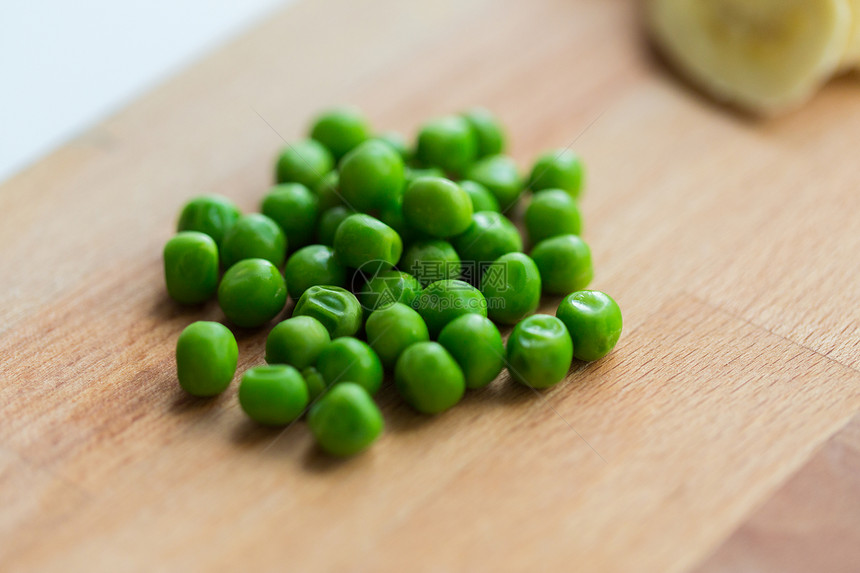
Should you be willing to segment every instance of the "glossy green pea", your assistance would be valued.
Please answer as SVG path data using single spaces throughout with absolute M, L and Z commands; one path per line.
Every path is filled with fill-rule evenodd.
M 318 200 L 318 207 L 320 213 L 337 206 L 343 206 L 343 200 L 340 195 L 339 188 L 339 174 L 335 169 L 324 176 L 313 190 Z
M 455 116 L 448 116 L 433 120 L 424 124 L 420 129 L 417 140 L 416 157 L 423 165 L 438 167 L 447 173 L 459 175 L 465 172 L 477 157 L 478 145 L 475 134 L 470 124 L 463 117 Z
M 522 251 L 523 246 L 521 236 L 514 224 L 500 213 L 487 211 L 475 213 L 472 218 L 472 222 L 467 230 L 460 235 L 452 239 L 452 243 L 464 264 L 464 277 L 479 283 L 480 276 L 484 268 L 504 254 Z
M 333 249 L 324 245 L 310 245 L 295 252 L 289 259 L 285 267 L 284 275 L 288 287 L 289 295 L 297 301 L 308 288 L 319 285 L 338 286 L 342 287 L 346 286 L 346 269 L 335 257 Z
M 323 177 L 334 169 L 334 160 L 330 152 L 320 143 L 312 139 L 304 139 L 287 146 L 281 151 L 276 164 L 276 183 L 287 183 L 294 182 L 302 184 L 311 189 L 315 189 Z
M 570 150 L 551 150 L 539 156 L 533 167 L 529 178 L 528 187 L 534 192 L 546 189 L 562 189 L 575 198 L 579 197 L 582 189 L 584 177 L 584 167 L 580 157 Z
M 583 289 L 589 284 L 593 277 L 593 269 L 590 248 L 581 238 L 575 235 L 560 235 L 542 241 L 535 246 L 531 253 L 531 257 L 537 265 L 540 272 L 544 293 L 560 295 Z
M 465 383 L 463 373 L 457 363 L 444 347 L 434 342 L 419 342 L 406 348 L 397 361 L 395 369 L 395 384 L 398 391 L 407 403 L 419 412 L 427 414 L 438 414 L 457 404 L 464 395 Z
M 494 380 L 505 366 L 505 348 L 499 330 L 488 318 L 475 314 L 467 314 L 453 320 L 445 326 L 439 334 L 438 341 L 452 356 L 463 371 L 466 388 L 475 389 L 484 387 Z
M 478 151 L 478 157 L 483 157 L 491 155 L 496 155 L 504 152 L 506 145 L 506 137 L 503 126 L 496 116 L 488 110 L 480 107 L 476 107 L 466 111 L 462 114 L 470 126 L 476 138 Z
M 404 183 L 404 164 L 399 154 L 386 143 L 376 140 L 370 140 L 355 148 L 344 157 L 340 165 L 339 191 L 346 205 L 362 212 L 378 209 L 398 200 L 402 194 Z
M 328 331 L 322 323 L 310 316 L 295 316 L 278 323 L 270 332 L 266 341 L 266 354 L 265 359 L 268 364 L 286 364 L 301 369 L 314 365 L 320 353 L 330 343 L 331 339 Z
M 226 389 L 234 376 L 237 367 L 238 349 L 236 341 L 230 330 L 220 323 L 203 321 L 197 321 L 185 328 L 178 338 L 176 349 L 177 374 L 180 386 L 189 393 L 195 396 L 205 397 L 217 395 Z
M 284 425 L 296 420 L 303 413 L 309 402 L 309 395 L 306 382 L 297 369 L 288 365 L 271 365 L 251 368 L 244 373 L 239 388 L 238 397 L 241 408 L 252 420 L 265 425 Z
M 498 201 L 495 197 L 487 188 L 480 184 L 473 181 L 463 180 L 457 184 L 465 191 L 466 191 L 470 198 L 472 203 L 474 212 L 487 211 L 491 211 L 500 212 L 500 207 Z
M 310 365 L 301 372 L 306 384 L 310 403 L 315 401 L 325 392 L 326 388 L 325 382 L 322 376 L 316 368 Z
M 237 326 L 249 328 L 263 325 L 277 316 L 285 306 L 287 293 L 285 281 L 276 267 L 264 259 L 245 259 L 230 267 L 223 276 L 218 289 L 218 298 L 219 304 L 226 317 Z
M 342 382 L 353 382 L 360 385 L 371 395 L 375 394 L 380 388 L 383 377 L 383 368 L 379 357 L 367 343 L 352 337 L 342 337 L 334 340 L 322 350 L 317 360 L 316 367 L 329 387 Z
M 324 112 L 315 118 L 310 131 L 310 136 L 325 146 L 337 161 L 351 150 L 370 138 L 372 131 L 367 119 L 360 110 L 350 107 L 338 107 Z
M 327 453 L 337 456 L 347 456 L 354 455 L 368 448 L 382 433 L 384 425 L 381 413 L 369 394 L 360 386 L 353 383 L 347 382 L 339 384 L 330 390 L 311 407 L 308 416 L 308 425 L 318 444 Z
M 381 270 L 386 270 L 396 264 L 400 258 L 402 251 L 402 242 L 400 236 L 392 228 L 375 218 L 365 214 L 355 214 L 346 218 L 337 229 L 334 240 L 334 251 L 339 262 L 346 266 L 370 273 L 375 273 Z
M 177 225 L 177 231 L 196 231 L 204 233 L 212 237 L 216 244 L 220 245 L 226 232 L 239 218 L 241 214 L 237 206 L 230 200 L 225 197 L 217 195 L 206 195 L 193 198 L 187 202 L 181 211 Z
M 436 338 L 443 327 L 456 318 L 465 314 L 477 314 L 487 317 L 487 303 L 481 291 L 463 281 L 457 280 L 443 280 L 430 284 L 415 300 L 413 305 L 425 321 L 432 338 Z
M 375 136 L 374 138 L 383 142 L 390 146 L 400 155 L 404 162 L 410 161 L 412 155 L 411 151 L 404 136 L 398 132 L 390 131 L 386 131 Z
M 525 385 L 535 388 L 545 388 L 555 385 L 565 377 L 571 365 L 573 354 L 571 339 L 563 322 L 553 316 L 538 314 L 526 318 L 515 326 L 507 342 L 507 365 L 513 379 Z
M 319 220 L 316 233 L 318 243 L 329 246 L 333 246 L 334 237 L 338 227 L 344 220 L 355 212 L 345 206 L 335 206 L 322 213 Z
M 316 319 L 324 325 L 332 338 L 351 336 L 357 333 L 361 327 L 363 318 L 361 306 L 355 296 L 344 288 L 333 286 L 314 286 L 307 289 L 295 305 L 293 316 L 310 316 Z
M 219 274 L 219 260 L 217 244 L 209 235 L 194 231 L 185 231 L 177 234 L 166 243 L 163 252 L 163 264 L 166 287 L 171 298 L 183 304 L 198 304 L 211 298 L 217 290 Z
M 429 340 L 429 334 L 426 325 L 421 317 L 414 309 L 401 303 L 396 303 L 371 313 L 366 322 L 365 330 L 369 344 L 380 358 L 386 369 L 393 369 L 398 357 L 406 348 L 415 343 Z
M 487 188 L 496 198 L 502 210 L 507 211 L 517 202 L 523 191 L 523 182 L 516 163 L 510 157 L 502 155 L 492 155 L 479 160 L 466 172 L 466 179 L 477 182 Z
M 575 358 L 585 361 L 595 361 L 609 354 L 616 344 L 622 331 L 622 315 L 618 304 L 608 295 L 602 292 L 586 290 L 572 293 L 563 300 L 558 309 L 556 315 L 566 326 L 572 340 Z
M 531 244 L 535 245 L 545 239 L 556 236 L 569 234 L 580 235 L 582 227 L 582 217 L 577 202 L 565 191 L 558 189 L 547 189 L 535 193 L 525 212 L 524 222 Z
M 261 205 L 261 212 L 276 222 L 282 229 L 286 237 L 289 248 L 293 250 L 299 249 L 311 242 L 319 213 L 319 202 L 317 196 L 306 187 L 297 183 L 292 183 L 274 186 L 264 198 Z
M 425 177 L 434 177 L 445 178 L 445 172 L 436 167 L 426 167 L 422 168 L 416 167 L 407 167 L 405 174 L 405 183 L 404 188 L 408 187 L 411 183 L 420 178 Z
M 461 265 L 459 256 L 451 244 L 442 240 L 428 240 L 414 243 L 406 250 L 398 266 L 419 279 L 423 287 L 438 280 L 453 279 L 460 277 Z
M 515 324 L 527 315 L 534 313 L 540 303 L 541 289 L 541 280 L 539 270 L 535 263 L 529 256 L 522 253 L 509 253 L 497 259 L 484 271 L 481 282 L 481 290 L 487 301 L 489 318 L 503 324 Z
M 224 237 L 221 247 L 221 263 L 224 268 L 228 269 L 239 261 L 245 259 L 258 258 L 267 260 L 279 268 L 283 265 L 287 248 L 287 240 L 283 231 L 277 223 L 267 216 L 255 213 L 242 216 L 228 231 Z
M 366 310 L 371 312 L 399 302 L 411 307 L 422 291 L 420 283 L 415 277 L 407 273 L 395 270 L 381 272 L 370 277 L 367 281 L 358 291 L 358 296 L 362 307 Z
M 406 190 L 403 197 L 403 214 L 408 224 L 417 230 L 437 238 L 447 238 L 463 232 L 469 227 L 473 213 L 471 200 L 468 194 L 455 183 L 443 178 L 425 177 L 415 180 Z

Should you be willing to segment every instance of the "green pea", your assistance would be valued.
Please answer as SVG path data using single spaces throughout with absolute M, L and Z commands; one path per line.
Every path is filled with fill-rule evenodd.
M 203 321 L 197 321 L 185 328 L 178 338 L 176 349 L 177 374 L 180 386 L 187 392 L 195 396 L 204 397 L 217 395 L 226 389 L 234 376 L 237 367 L 238 349 L 236 341 L 230 330 L 220 323 Z
M 442 280 L 431 284 L 416 298 L 413 304 L 426 323 L 431 337 L 436 338 L 443 327 L 456 318 L 465 314 L 477 314 L 487 317 L 487 303 L 481 291 L 463 281 L 457 280 Z
M 558 318 L 547 315 L 538 314 L 526 318 L 515 326 L 507 342 L 507 362 L 509 371 L 513 379 L 525 385 L 535 388 L 545 388 L 555 385 L 565 377 L 571 365 L 573 354 L 571 339 L 564 324 Z
M 186 203 L 181 212 L 177 226 L 177 231 L 196 231 L 204 233 L 213 238 L 217 245 L 221 244 L 224 234 L 239 218 L 241 214 L 237 206 L 227 198 L 217 195 L 204 195 L 192 199 Z
M 339 174 L 335 169 L 324 176 L 313 190 L 318 200 L 318 207 L 320 212 L 323 212 L 334 207 L 343 205 L 343 201 L 340 195 L 339 188 Z
M 276 166 L 276 183 L 287 183 L 294 182 L 302 184 L 311 189 L 315 189 L 323 177 L 334 169 L 334 160 L 330 152 L 320 143 L 312 139 L 305 139 L 293 143 L 282 150 L 278 158 Z
M 525 212 L 524 221 L 531 244 L 534 245 L 545 239 L 556 236 L 569 234 L 580 235 L 582 227 L 582 217 L 576 201 L 565 191 L 558 189 L 547 189 L 535 193 Z
M 471 127 L 476 138 L 478 150 L 478 157 L 483 157 L 491 155 L 496 155 L 504 152 L 506 145 L 506 138 L 503 127 L 494 114 L 483 108 L 477 107 L 468 110 L 462 114 Z
M 355 214 L 346 218 L 337 229 L 334 240 L 334 251 L 338 259 L 343 265 L 354 268 L 359 268 L 366 272 L 373 273 L 387 269 L 396 264 L 400 258 L 402 251 L 402 245 L 401 238 L 392 228 L 373 217 L 363 214 Z
M 395 384 L 398 391 L 407 403 L 419 412 L 426 414 L 438 414 L 454 406 L 462 399 L 465 389 L 465 380 L 459 365 L 443 346 L 434 342 L 418 342 L 405 349 L 397 361 L 395 369 Z
M 459 256 L 450 243 L 440 240 L 417 241 L 406 250 L 399 264 L 400 267 L 420 280 L 422 287 L 442 279 L 458 279 L 461 269 L 461 264 Z
M 238 326 L 248 328 L 260 326 L 275 318 L 285 306 L 287 293 L 285 281 L 276 267 L 264 259 L 244 259 L 229 268 L 223 276 L 218 289 L 218 298 L 219 304 L 226 317 Z
M 335 233 L 340 224 L 348 217 L 355 212 L 344 206 L 335 206 L 322 213 L 317 228 L 317 239 L 318 243 L 329 246 L 333 245 Z
M 445 178 L 445 172 L 436 167 L 427 167 L 423 168 L 417 167 L 407 167 L 405 173 L 405 182 L 404 189 L 417 179 L 425 177 L 434 177 Z
M 414 309 L 401 303 L 396 303 L 371 313 L 366 322 L 365 330 L 369 344 L 378 355 L 386 369 L 393 369 L 398 357 L 406 348 L 415 343 L 429 340 L 429 334 L 426 325 L 421 317 Z
M 334 340 L 322 350 L 318 358 L 316 366 L 326 383 L 327 388 L 343 382 L 353 382 L 360 385 L 371 395 L 376 393 L 380 388 L 383 377 L 383 369 L 380 359 L 374 351 L 367 343 L 352 337 L 342 337 Z
M 304 379 L 306 384 L 310 402 L 314 402 L 320 396 L 325 392 L 326 388 L 325 382 L 322 376 L 316 368 L 312 366 L 310 366 L 302 370 L 302 376 Z
M 529 178 L 528 187 L 534 192 L 546 189 L 562 189 L 575 198 L 579 197 L 583 185 L 584 175 L 584 167 L 580 157 L 570 150 L 564 149 L 549 151 L 539 156 L 534 165 Z
M 184 231 L 177 234 L 166 243 L 163 252 L 163 261 L 165 281 L 168 293 L 174 300 L 183 304 L 198 304 L 210 299 L 217 290 L 219 274 L 219 260 L 217 244 L 209 235 L 194 231 Z
M 368 120 L 361 111 L 350 107 L 338 107 L 324 112 L 315 118 L 310 131 L 311 137 L 325 146 L 337 161 L 351 150 L 370 138 L 372 132 Z
M 502 210 L 506 212 L 517 202 L 523 192 L 523 182 L 516 163 L 510 157 L 502 155 L 492 155 L 479 160 L 466 172 L 466 179 L 479 183 L 488 189 L 496 198 Z
M 593 269 L 590 248 L 581 238 L 575 235 L 561 235 L 540 241 L 531 252 L 531 256 L 537 265 L 540 272 L 543 290 L 547 293 L 560 295 L 583 289 L 589 284 L 593 277 Z
M 320 353 L 330 343 L 331 339 L 328 331 L 322 323 L 310 316 L 295 316 L 277 324 L 270 332 L 266 341 L 266 354 L 265 359 L 268 364 L 286 364 L 301 369 L 314 365 Z
M 338 286 L 346 286 L 346 269 L 339 263 L 335 257 L 333 249 L 324 245 L 311 245 L 298 250 L 290 257 L 285 268 L 284 275 L 288 286 L 289 294 L 294 300 L 298 300 L 308 288 L 319 285 Z
M 265 425 L 282 425 L 290 423 L 300 417 L 309 403 L 309 395 L 306 383 L 298 370 L 288 365 L 271 365 L 251 368 L 244 373 L 239 388 L 238 397 L 241 408 L 252 420 Z
M 224 268 L 228 269 L 239 261 L 245 259 L 258 258 L 267 260 L 279 268 L 283 265 L 287 248 L 287 240 L 283 231 L 274 220 L 264 215 L 255 213 L 242 216 L 228 231 L 224 237 L 221 247 L 221 263 Z
M 468 194 L 455 183 L 444 178 L 424 177 L 416 180 L 406 189 L 403 199 L 403 213 L 409 225 L 420 231 L 437 238 L 447 238 L 463 232 L 469 227 L 473 213 L 471 201 Z
M 346 206 L 364 212 L 381 208 L 392 202 L 397 201 L 402 194 L 404 183 L 404 164 L 399 154 L 386 143 L 376 140 L 370 140 L 355 148 L 344 157 L 340 165 L 339 190 Z
M 261 212 L 276 222 L 284 232 L 289 248 L 295 250 L 306 245 L 311 242 L 319 213 L 318 197 L 303 185 L 296 183 L 278 185 L 272 188 L 262 201 Z
M 536 264 L 529 256 L 522 253 L 509 253 L 500 257 L 487 268 L 482 276 L 481 290 L 487 301 L 489 318 L 503 324 L 515 324 L 528 315 L 534 313 L 540 303 L 541 289 L 541 278 Z
M 420 283 L 415 277 L 407 273 L 395 270 L 381 272 L 371 277 L 358 291 L 358 296 L 363 308 L 368 311 L 374 311 L 398 302 L 411 306 L 422 291 Z
M 410 161 L 412 154 L 404 136 L 398 132 L 388 131 L 376 135 L 374 139 L 384 142 L 390 146 L 400 155 L 404 162 Z
M 308 416 L 308 425 L 318 444 L 325 452 L 336 456 L 351 456 L 363 451 L 373 443 L 383 431 L 384 425 L 381 413 L 369 394 L 359 385 L 347 382 L 338 385 L 330 390 L 311 407 Z
M 522 251 L 522 240 L 518 230 L 511 221 L 499 213 L 489 211 L 475 213 L 472 218 L 472 222 L 467 230 L 460 235 L 452 239 L 452 243 L 464 264 L 463 269 L 463 278 L 479 284 L 480 277 L 485 267 L 503 255 L 512 252 Z
M 320 285 L 309 287 L 299 299 L 294 308 L 293 316 L 310 316 L 316 319 L 324 325 L 332 338 L 351 336 L 357 333 L 361 327 L 363 318 L 361 306 L 356 298 L 352 293 L 341 287 Z
M 474 212 L 487 211 L 491 211 L 500 212 L 500 207 L 498 201 L 495 197 L 487 188 L 480 184 L 473 181 L 463 180 L 457 184 L 465 191 L 466 191 L 470 198 L 472 203 Z
M 452 356 L 463 371 L 466 388 L 475 389 L 485 387 L 496 378 L 505 365 L 505 348 L 499 330 L 488 318 L 475 314 L 467 314 L 455 319 L 447 324 L 439 334 L 438 341 Z
M 458 116 L 449 116 L 433 120 L 423 125 L 419 131 L 416 150 L 416 157 L 424 165 L 437 167 L 448 173 L 459 175 L 465 172 L 476 159 L 478 151 L 478 145 L 475 134 L 468 121 Z
M 615 346 L 622 331 L 622 315 L 618 304 L 608 295 L 603 292 L 586 290 L 572 293 L 563 300 L 558 309 L 556 315 L 566 326 L 572 340 L 575 358 L 585 361 L 595 361 L 609 354 Z

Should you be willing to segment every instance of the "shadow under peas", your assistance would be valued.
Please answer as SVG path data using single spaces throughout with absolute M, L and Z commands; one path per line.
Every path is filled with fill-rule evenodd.
M 226 392 L 212 397 L 199 397 L 191 395 L 181 388 L 177 382 L 173 400 L 170 406 L 171 413 L 179 415 L 196 414 L 201 414 L 218 408 L 224 398 Z
M 362 458 L 366 456 L 372 455 L 372 447 L 367 451 L 361 452 L 357 456 L 349 457 L 340 457 L 331 455 L 322 450 L 316 443 L 312 443 L 306 450 L 302 458 L 302 465 L 305 470 L 314 473 L 327 473 L 335 471 L 346 466 L 358 458 Z
M 224 317 L 221 314 L 216 301 L 212 300 L 200 304 L 192 305 L 184 305 L 177 302 L 170 297 L 163 287 L 158 290 L 151 305 L 149 315 L 160 322 L 182 319 L 189 323 L 199 320 L 217 320 Z
M 261 445 L 270 445 L 285 429 L 281 427 L 266 426 L 255 422 L 249 418 L 245 417 L 236 425 L 231 435 L 231 440 L 235 445 L 253 447 Z

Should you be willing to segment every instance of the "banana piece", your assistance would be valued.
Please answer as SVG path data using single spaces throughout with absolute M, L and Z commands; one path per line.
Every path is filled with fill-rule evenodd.
M 852 23 L 850 37 L 842 59 L 841 68 L 843 71 L 852 70 L 860 70 L 860 0 L 848 0 L 849 5 L 852 12 Z
M 646 6 L 646 17 L 653 39 L 666 56 L 695 82 L 715 97 L 758 113 L 771 114 L 803 103 L 846 62 L 846 54 L 853 23 L 851 4 L 860 4 L 860 0 L 651 0 Z

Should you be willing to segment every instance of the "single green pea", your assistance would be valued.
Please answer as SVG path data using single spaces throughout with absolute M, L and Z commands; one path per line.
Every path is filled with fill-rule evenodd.
M 522 239 L 519 232 L 512 222 L 501 214 L 496 212 L 487 211 L 475 213 L 472 218 L 472 222 L 467 230 L 460 235 L 452 239 L 452 243 L 464 264 L 463 269 L 463 278 L 479 284 L 481 275 L 485 267 L 506 253 L 523 251 Z
M 310 316 L 316 319 L 324 325 L 332 338 L 351 336 L 357 333 L 361 327 L 363 316 L 361 307 L 357 299 L 352 293 L 341 287 L 320 285 L 309 287 L 299 299 L 294 308 L 293 316 Z
M 474 212 L 487 211 L 491 211 L 500 212 L 500 207 L 497 199 L 487 188 L 480 184 L 473 181 L 463 180 L 457 184 L 465 191 L 466 191 L 470 198 L 472 203 Z
M 393 148 L 401 157 L 405 163 L 411 159 L 412 153 L 404 136 L 398 132 L 392 131 L 386 131 L 375 136 L 374 138 L 387 144 Z
M 306 384 L 310 402 L 314 402 L 320 396 L 325 392 L 326 388 L 325 382 L 322 376 L 316 368 L 312 366 L 310 366 L 302 370 L 302 376 L 304 379 Z
M 474 131 L 468 121 L 458 116 L 447 116 L 430 121 L 423 125 L 420 130 L 417 138 L 416 157 L 424 165 L 438 167 L 447 173 L 461 175 L 470 167 L 477 157 L 478 151 L 478 145 Z
M 180 386 L 186 391 L 194 396 L 205 397 L 217 395 L 228 387 L 236 371 L 238 355 L 238 349 L 236 341 L 230 330 L 220 323 L 204 321 L 197 321 L 185 328 L 178 338 L 176 349 L 177 374 Z
M 258 258 L 267 260 L 279 268 L 283 265 L 287 248 L 287 239 L 281 227 L 274 221 L 265 215 L 255 213 L 242 216 L 228 231 L 224 237 L 221 247 L 221 263 L 224 268 L 228 269 L 239 261 L 245 259 Z
M 278 269 L 266 259 L 243 259 L 231 266 L 223 276 L 218 289 L 218 298 L 219 304 L 226 317 L 238 326 L 248 328 L 260 326 L 275 318 L 285 306 L 287 295 L 286 284 Z
M 345 206 L 335 206 L 322 213 L 319 220 L 317 228 L 317 242 L 329 246 L 333 246 L 334 238 L 337 229 L 344 220 L 355 212 Z
M 386 143 L 376 140 L 369 140 L 355 148 L 344 157 L 340 165 L 339 191 L 346 205 L 362 212 L 378 209 L 398 200 L 403 191 L 404 181 L 404 164 L 399 154 Z
M 426 414 L 438 414 L 454 406 L 462 399 L 465 389 L 465 382 L 462 370 L 454 359 L 443 346 L 434 342 L 418 342 L 405 349 L 397 361 L 395 369 L 395 384 L 398 391 L 407 403 L 419 412 Z
M 503 324 L 515 324 L 528 315 L 534 313 L 540 303 L 541 289 L 541 279 L 537 265 L 529 256 L 522 253 L 508 253 L 495 260 L 484 272 L 481 281 L 481 290 L 487 301 L 489 318 Z
M 593 269 L 590 248 L 581 238 L 575 235 L 562 235 L 546 239 L 537 244 L 531 252 L 531 256 L 537 265 L 541 275 L 542 287 L 545 293 L 560 295 L 583 289 L 590 283 L 593 277 Z
M 276 183 L 288 183 L 293 182 L 300 183 L 311 189 L 315 189 L 325 175 L 334 169 L 334 160 L 330 152 L 320 143 L 312 139 L 307 139 L 298 141 L 286 146 L 281 152 L 276 163 Z
M 324 348 L 318 357 L 316 367 L 323 377 L 328 388 L 343 382 L 353 382 L 359 384 L 371 395 L 375 394 L 381 386 L 383 375 L 383 368 L 380 359 L 373 349 L 367 343 L 352 337 L 342 337 L 334 340 Z
M 584 178 L 584 166 L 579 156 L 567 149 L 549 151 L 538 157 L 532 169 L 527 186 L 534 192 L 546 189 L 561 189 L 567 192 L 574 198 L 578 198 L 582 189 Z
M 399 261 L 402 251 L 402 240 L 395 230 L 372 216 L 364 214 L 355 214 L 346 218 L 337 229 L 334 240 L 334 251 L 338 260 L 345 266 L 360 269 L 365 272 L 373 273 L 390 268 Z
M 365 330 L 369 344 L 380 358 L 386 369 L 393 369 L 398 357 L 406 348 L 415 343 L 429 340 L 429 334 L 426 325 L 421 317 L 414 309 L 401 303 L 396 303 L 371 313 L 366 322 Z
M 318 444 L 327 453 L 337 456 L 349 456 L 354 455 L 368 448 L 382 433 L 384 426 L 382 415 L 370 396 L 360 385 L 345 381 L 330 390 L 311 407 L 308 416 L 308 425 Z
M 447 238 L 463 232 L 469 227 L 473 213 L 471 200 L 468 194 L 455 183 L 443 178 L 425 177 L 416 180 L 406 189 L 403 199 L 403 213 L 409 225 L 420 231 L 437 238 Z
M 319 213 L 319 201 L 316 195 L 303 185 L 296 183 L 274 186 L 264 198 L 261 205 L 262 214 L 274 220 L 282 229 L 286 237 L 289 248 L 293 250 L 299 249 L 311 242 Z
M 563 322 L 553 316 L 538 314 L 526 318 L 515 326 L 507 342 L 507 365 L 512 378 L 522 384 L 536 388 L 545 388 L 555 385 L 565 377 L 571 365 L 573 354 L 571 339 Z
M 587 290 L 572 293 L 563 300 L 558 309 L 556 315 L 566 326 L 572 340 L 575 358 L 585 361 L 595 361 L 609 354 L 615 346 L 622 332 L 622 315 L 618 304 L 608 295 L 600 291 Z
M 461 280 L 443 280 L 430 284 L 415 300 L 413 305 L 427 324 L 428 330 L 432 338 L 436 338 L 443 327 L 456 318 L 465 314 L 477 314 L 487 317 L 487 302 L 480 290 Z
M 475 314 L 467 314 L 453 320 L 446 325 L 439 334 L 438 341 L 452 356 L 463 371 L 466 388 L 475 389 L 485 387 L 497 377 L 505 365 L 505 348 L 499 330 L 488 318 Z
M 268 364 L 286 364 L 301 369 L 314 365 L 320 353 L 330 343 L 331 339 L 328 331 L 322 323 L 310 316 L 295 316 L 278 323 L 270 332 L 266 341 L 266 354 L 265 359 Z
M 446 279 L 455 279 L 460 276 L 461 264 L 458 254 L 450 243 L 440 240 L 428 240 L 414 243 L 407 249 L 398 266 L 414 276 L 425 286 L 433 282 Z
M 565 191 L 560 189 L 547 189 L 535 193 L 525 212 L 524 222 L 531 244 L 535 245 L 545 239 L 556 236 L 570 234 L 577 235 L 581 234 L 582 224 L 582 218 L 579 208 L 575 199 Z
M 462 114 L 472 129 L 476 138 L 478 150 L 478 157 L 482 157 L 499 154 L 505 152 L 506 142 L 506 137 L 503 126 L 496 116 L 488 110 L 480 107 L 476 107 L 466 111 Z
M 313 190 L 318 200 L 318 208 L 321 213 L 334 207 L 343 205 L 343 200 L 340 195 L 339 188 L 339 174 L 335 169 L 324 176 Z
M 436 167 L 426 167 L 422 168 L 416 167 L 407 167 L 405 173 L 405 182 L 404 189 L 417 179 L 425 177 L 434 177 L 445 178 L 445 172 Z
M 266 425 L 285 425 L 299 418 L 309 403 L 309 395 L 306 382 L 299 372 L 291 365 L 275 365 L 254 367 L 245 372 L 239 385 L 238 397 L 241 408 L 253 421 Z
M 298 250 L 289 258 L 285 268 L 284 275 L 288 286 L 289 294 L 294 300 L 298 300 L 305 291 L 312 286 L 323 285 L 345 287 L 347 274 L 344 266 L 339 263 L 330 247 L 323 245 L 311 245 Z
M 166 243 L 163 252 L 163 262 L 165 281 L 168 293 L 176 301 L 183 304 L 198 304 L 210 299 L 217 290 L 219 275 L 219 260 L 217 244 L 209 235 L 195 231 L 184 231 L 177 234 Z
M 523 182 L 517 166 L 512 158 L 502 155 L 492 155 L 479 160 L 466 172 L 466 179 L 477 182 L 487 188 L 496 198 L 503 212 L 508 211 L 519 199 L 523 191 Z
M 204 233 L 212 237 L 216 244 L 220 245 L 225 233 L 239 218 L 241 214 L 238 208 L 231 200 L 219 195 L 206 195 L 193 198 L 182 209 L 177 225 L 177 231 L 196 231 Z
M 357 291 L 361 306 L 366 310 L 371 312 L 399 302 L 411 307 L 422 291 L 422 288 L 418 279 L 407 273 L 395 270 L 381 272 L 370 277 Z
M 324 112 L 315 118 L 310 131 L 310 136 L 325 146 L 337 161 L 351 150 L 370 138 L 372 131 L 368 120 L 360 110 L 350 107 L 338 107 Z

